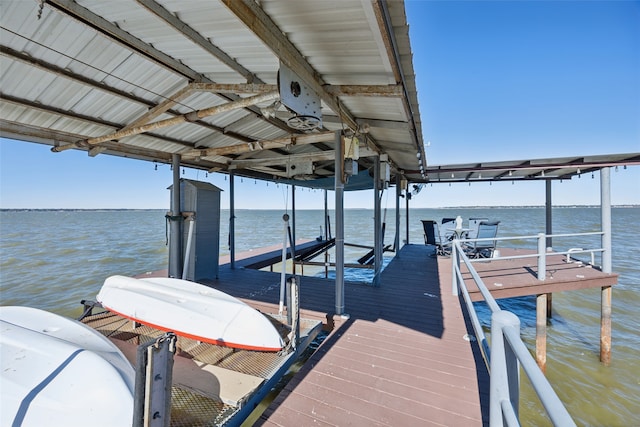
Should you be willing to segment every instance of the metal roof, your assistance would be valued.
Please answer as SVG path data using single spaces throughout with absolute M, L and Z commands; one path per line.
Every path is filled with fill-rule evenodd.
M 640 153 L 598 155 L 539 159 L 515 161 L 488 162 L 465 164 L 434 166 L 427 167 L 427 177 L 426 182 L 433 183 L 474 182 L 507 180 L 512 182 L 530 180 L 561 180 L 592 173 L 604 167 L 614 167 L 630 165 L 640 165 Z
M 363 0 L 259 0 L 222 0 L 218 1 L 184 0 L 48 0 L 3 2 L 0 19 L 1 136 L 49 144 L 62 156 L 67 149 L 87 150 L 90 155 L 110 154 L 167 163 L 178 153 L 183 165 L 223 173 L 233 168 L 236 174 L 263 179 L 297 179 L 287 166 L 301 161 L 305 181 L 334 175 L 335 137 L 331 132 L 343 129 L 360 140 L 360 171 L 373 167 L 375 154 L 388 154 L 392 175 L 399 174 L 410 181 L 424 181 L 426 164 L 406 16 L 403 1 Z M 287 123 L 296 114 L 277 102 L 287 87 L 278 90 L 278 74 L 283 66 L 292 71 L 306 90 L 320 98 L 321 118 L 320 128 L 303 130 L 291 128 Z M 298 120 L 309 124 L 307 116 Z

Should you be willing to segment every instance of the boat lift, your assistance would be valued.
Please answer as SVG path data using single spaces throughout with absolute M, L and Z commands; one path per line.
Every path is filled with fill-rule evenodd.
M 168 427 L 172 425 L 170 417 L 172 413 L 191 419 L 194 425 L 239 426 L 266 396 L 315 339 L 322 328 L 322 321 L 300 318 L 299 305 L 299 280 L 293 276 L 287 279 L 288 295 L 285 315 L 265 314 L 284 338 L 285 345 L 280 352 L 251 351 L 218 346 L 164 332 L 132 321 L 110 312 L 101 310 L 101 304 L 91 301 L 82 301 L 85 311 L 79 320 L 111 339 L 136 369 L 136 383 L 134 401 L 134 426 Z

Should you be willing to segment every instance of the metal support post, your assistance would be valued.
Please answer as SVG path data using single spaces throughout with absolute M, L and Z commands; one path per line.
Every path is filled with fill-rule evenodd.
M 335 193 L 335 218 L 336 226 L 335 249 L 336 258 L 335 263 L 336 272 L 335 283 L 335 311 L 337 315 L 344 315 L 344 215 L 344 183 L 343 179 L 344 161 L 344 144 L 341 132 L 336 130 L 335 137 L 335 177 L 334 181 Z
M 170 211 L 167 216 L 170 223 L 169 259 L 168 273 L 169 277 L 178 278 L 182 276 L 182 223 L 182 219 L 180 211 L 180 160 L 181 158 L 179 154 L 172 154 L 172 187 Z
M 611 211 L 610 175 L 610 167 L 605 167 L 600 170 L 601 184 L 601 209 L 602 235 L 602 247 L 604 251 L 602 253 L 602 271 L 605 273 L 612 273 L 612 256 Z
M 380 157 L 376 155 L 374 165 L 374 185 L 373 189 L 374 197 L 374 276 L 372 285 L 375 287 L 379 286 L 381 265 L 382 240 L 381 231 L 381 221 L 380 184 Z
M 406 216 L 406 222 L 405 226 L 406 230 L 406 237 L 405 244 L 409 244 L 410 243 L 409 236 L 409 228 L 410 230 L 409 221 L 409 208 L 410 192 L 406 190 L 405 195 L 405 209 L 406 213 L 405 218 Z
M 545 182 L 545 208 L 546 216 L 545 214 L 546 224 L 546 228 L 545 232 L 548 237 L 546 239 L 546 247 L 551 249 L 552 245 L 552 190 L 552 181 L 548 178 Z
M 296 248 L 296 205 L 295 200 L 296 186 L 292 184 L 291 188 L 292 200 L 292 216 L 291 214 L 292 219 L 291 232 L 292 236 L 290 244 L 291 248 L 292 270 L 292 274 L 296 275 L 296 264 L 295 260 Z
M 300 334 L 299 309 L 299 286 L 298 281 L 294 275 L 287 280 L 288 293 L 287 291 L 287 320 L 288 324 L 291 328 L 290 337 L 290 342 L 293 350 L 297 349 L 298 342 Z
M 283 236 L 283 240 L 281 262 L 281 284 L 280 289 L 279 310 L 279 314 L 282 315 L 284 307 L 285 302 L 286 280 L 286 271 L 287 249 L 288 234 L 289 222 L 289 215 L 285 213 L 282 218 L 284 223 Z
M 396 174 L 396 192 L 395 215 L 395 231 L 394 242 L 395 256 L 398 257 L 400 252 L 400 206 L 401 184 L 401 178 L 400 174 Z
M 546 247 L 545 234 L 539 232 L 538 237 L 538 267 L 537 280 L 544 281 L 546 277 Z
M 324 219 L 325 225 L 324 236 L 325 240 L 329 240 L 331 238 L 330 227 L 330 221 L 328 213 L 328 190 L 324 189 Z
M 330 221 L 328 213 L 328 190 L 324 189 L 324 220 L 325 224 L 324 231 L 324 238 L 327 242 L 331 238 L 330 227 Z M 328 278 L 329 264 L 329 252 L 324 250 L 325 274 L 325 278 Z
M 235 202 L 235 174 L 233 169 L 229 173 L 229 190 L 230 194 L 229 223 L 229 240 L 230 262 L 231 269 L 235 269 Z

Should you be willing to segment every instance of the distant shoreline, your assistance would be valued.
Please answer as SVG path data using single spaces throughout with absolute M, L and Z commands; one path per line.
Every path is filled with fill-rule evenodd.
M 151 208 L 147 209 L 137 208 L 0 208 L 0 212 L 54 212 L 58 211 L 63 212 L 99 212 L 103 211 L 114 212 L 122 211 L 123 212 L 133 212 L 138 211 L 142 212 L 153 211 L 166 211 L 166 208 Z M 545 208 L 544 204 L 534 206 L 459 206 L 445 207 L 423 208 L 409 208 L 412 209 L 432 209 L 434 210 L 467 209 L 538 209 Z M 599 205 L 553 205 L 553 208 L 599 208 Z M 612 205 L 612 208 L 640 208 L 640 205 L 631 204 L 633 205 Z M 236 211 L 261 210 L 264 211 L 278 211 L 283 210 L 278 208 L 268 209 L 248 209 L 236 209 Z M 345 210 L 353 211 L 354 210 L 373 210 L 373 208 L 345 208 Z M 297 208 L 296 211 L 315 210 L 313 211 L 322 210 L 317 208 L 313 209 L 305 209 Z M 223 208 L 222 211 L 228 211 L 228 208 Z M 394 210 L 392 207 L 387 210 Z

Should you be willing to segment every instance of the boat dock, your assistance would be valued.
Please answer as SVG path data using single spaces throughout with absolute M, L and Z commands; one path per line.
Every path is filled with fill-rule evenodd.
M 432 257 L 433 248 L 426 245 L 404 245 L 382 272 L 379 288 L 360 283 L 346 283 L 345 292 L 346 316 L 334 315 L 335 281 L 319 277 L 300 276 L 300 297 L 301 317 L 322 320 L 330 334 L 322 344 L 261 415 L 257 425 L 339 425 L 348 420 L 355 425 L 450 425 L 472 426 L 488 425 L 489 376 L 473 336 L 473 330 L 458 298 L 451 293 L 451 258 Z M 573 279 L 564 279 L 558 267 L 556 275 L 544 283 L 544 290 L 535 289 L 535 280 L 527 281 L 526 276 L 536 277 L 524 260 L 493 260 L 477 263 L 479 273 L 489 285 L 495 283 L 491 278 L 500 277 L 503 284 L 515 283 L 520 295 L 610 285 L 617 277 L 574 262 L 563 266 Z M 238 267 L 232 269 L 228 263 L 220 265 L 220 279 L 206 283 L 241 300 L 266 313 L 277 313 L 281 273 Z M 242 265 L 252 265 L 251 256 L 265 257 L 266 250 L 238 253 Z M 583 277 L 568 269 L 582 269 Z

